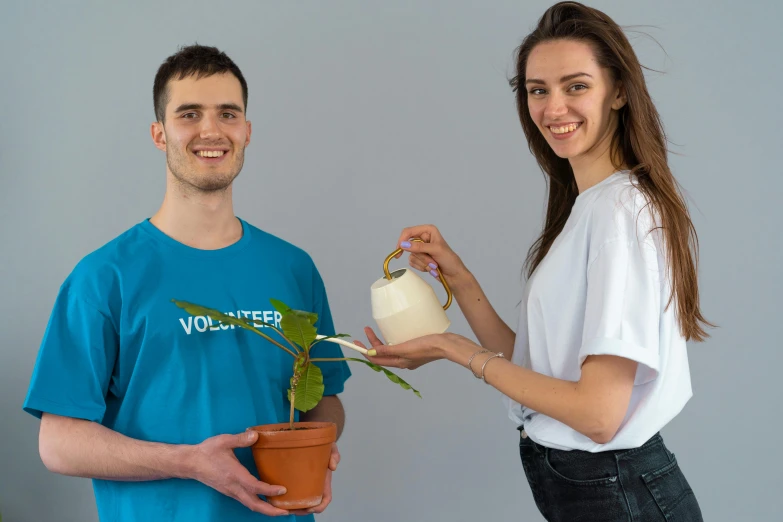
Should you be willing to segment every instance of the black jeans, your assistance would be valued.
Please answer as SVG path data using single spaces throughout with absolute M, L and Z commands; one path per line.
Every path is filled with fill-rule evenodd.
M 520 456 L 535 501 L 544 518 L 550 522 L 646 522 L 650 521 L 703 522 L 702 514 L 695 496 L 681 470 L 674 455 L 666 447 L 661 436 L 657 434 L 639 448 L 595 453 L 580 451 L 563 451 L 547 448 L 532 441 L 520 427 Z

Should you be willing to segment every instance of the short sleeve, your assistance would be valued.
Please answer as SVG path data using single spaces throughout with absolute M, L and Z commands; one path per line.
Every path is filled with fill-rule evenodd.
M 118 335 L 112 320 L 96 306 L 86 302 L 67 281 L 60 290 L 43 337 L 23 407 L 24 411 L 40 418 L 44 412 L 98 422 L 102 422 L 106 407 L 106 396 L 118 349 Z
M 652 243 L 617 239 L 602 245 L 598 253 L 588 267 L 586 304 L 582 343 L 579 355 L 579 366 L 589 355 L 613 355 L 633 360 L 639 363 L 635 380 L 636 386 L 656 379 L 659 369 L 659 329 L 661 302 L 661 289 L 657 253 Z
M 318 334 L 329 336 L 336 333 L 323 280 L 315 267 L 313 267 L 314 276 L 313 281 L 314 310 L 319 316 L 316 326 Z M 324 396 L 336 395 L 343 392 L 345 381 L 351 376 L 351 372 L 346 361 L 338 361 L 334 362 L 318 362 L 314 363 L 322 370 L 324 382 Z M 312 347 L 311 356 L 318 358 L 341 358 L 345 357 L 340 345 L 323 340 Z

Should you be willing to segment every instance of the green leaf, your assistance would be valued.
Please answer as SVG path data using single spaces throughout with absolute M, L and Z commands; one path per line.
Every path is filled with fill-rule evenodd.
M 260 331 L 254 324 L 263 324 L 266 326 L 274 327 L 274 325 L 258 320 L 254 320 L 244 317 L 235 317 L 207 307 L 183 301 L 172 299 L 175 305 L 183 309 L 188 313 L 195 316 L 207 316 L 218 321 L 223 324 L 234 325 L 251 331 L 270 341 L 273 341 L 268 335 Z
M 295 401 L 294 407 L 301 412 L 306 412 L 316 407 L 322 398 L 325 387 L 323 383 L 323 375 L 319 367 L 314 364 L 309 363 L 304 369 L 296 388 Z
M 193 316 L 207 316 L 225 324 L 232 324 L 240 327 L 258 331 L 252 326 L 252 322 L 242 317 L 238 318 L 224 313 L 214 309 L 209 308 L 199 305 L 183 301 L 172 299 L 175 304 Z
M 308 318 L 313 325 L 318 320 L 318 315 L 314 313 L 294 309 L 287 305 L 281 301 L 276 299 L 270 299 L 270 302 L 276 310 L 284 316 L 292 314 L 304 316 Z
M 298 310 L 291 310 L 290 314 L 293 314 L 301 317 L 309 321 L 313 326 L 317 322 L 318 316 L 316 313 Z
M 305 312 L 292 311 L 283 316 L 280 322 L 281 327 L 285 336 L 304 350 L 309 349 L 310 345 L 316 338 L 317 334 L 316 329 L 311 322 L 309 315 Z
M 270 302 L 276 310 L 284 316 L 290 312 L 291 308 L 284 303 L 276 299 L 270 299 Z
M 419 391 L 413 388 L 405 381 L 403 379 L 387 369 L 383 367 L 362 359 L 354 358 L 346 358 L 346 360 L 354 361 L 362 363 L 368 366 L 376 372 L 383 372 L 389 380 L 399 385 L 404 389 L 408 390 L 408 389 L 412 390 L 414 394 L 421 398 L 421 395 Z
M 242 322 L 247 326 L 251 328 L 258 328 L 254 325 L 260 324 L 272 328 L 277 329 L 277 327 L 273 324 L 265 322 L 261 320 L 254 320 L 250 318 L 246 317 L 238 317 L 237 319 Z

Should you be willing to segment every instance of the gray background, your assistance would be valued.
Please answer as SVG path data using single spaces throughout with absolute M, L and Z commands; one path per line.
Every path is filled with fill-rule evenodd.
M 515 328 L 523 254 L 540 229 L 544 199 L 544 180 L 527 148 L 506 79 L 512 74 L 513 50 L 550 3 L 538 1 L 446 2 L 136 2 L 122 6 L 99 2 L 46 3 L 16 0 L 0 6 L 0 224 L 0 506 L 6 522 L 85 522 L 97 520 L 90 481 L 47 473 L 37 454 L 38 421 L 20 410 L 37 351 L 59 285 L 80 258 L 154 212 L 163 199 L 165 159 L 149 138 L 152 81 L 159 63 L 180 45 L 197 42 L 218 46 L 234 58 L 248 79 L 254 135 L 236 189 L 236 214 L 309 250 L 324 275 L 338 329 L 357 336 L 370 323 L 369 286 L 382 275 L 382 264 L 403 226 L 434 221 L 475 273 L 501 316 Z M 777 199 L 783 194 L 779 158 L 782 70 L 779 2 L 698 1 L 593 1 L 623 26 L 640 25 L 664 47 L 645 37 L 632 38 L 643 63 L 663 73 L 649 73 L 649 85 L 672 142 L 671 166 L 688 193 L 701 244 L 700 279 L 704 314 L 720 326 L 706 344 L 689 346 L 695 395 L 681 415 L 664 430 L 710 521 L 778 520 L 783 456 L 779 449 L 778 388 L 771 383 L 781 365 L 781 214 Z M 499 394 L 456 365 L 437 363 L 404 375 L 424 394 L 422 401 L 358 366 L 344 396 L 349 421 L 341 443 L 343 461 L 334 478 L 335 499 L 322 521 L 540 520 L 518 461 L 516 430 L 506 418 Z M 455 333 L 471 333 L 456 307 L 449 312 Z

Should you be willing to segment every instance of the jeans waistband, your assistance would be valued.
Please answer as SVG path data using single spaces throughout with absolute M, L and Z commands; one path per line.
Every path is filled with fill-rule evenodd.
M 616 455 L 629 454 L 642 450 L 659 443 L 664 443 L 660 433 L 661 432 L 657 432 L 644 443 L 640 446 L 635 448 L 629 448 L 613 450 L 608 450 L 602 453 L 611 453 Z M 579 450 L 562 450 L 546 447 L 536 442 L 528 436 L 522 424 L 516 428 L 520 433 L 520 438 L 526 440 L 537 449 L 542 452 L 548 451 L 552 452 L 569 451 L 581 451 Z

